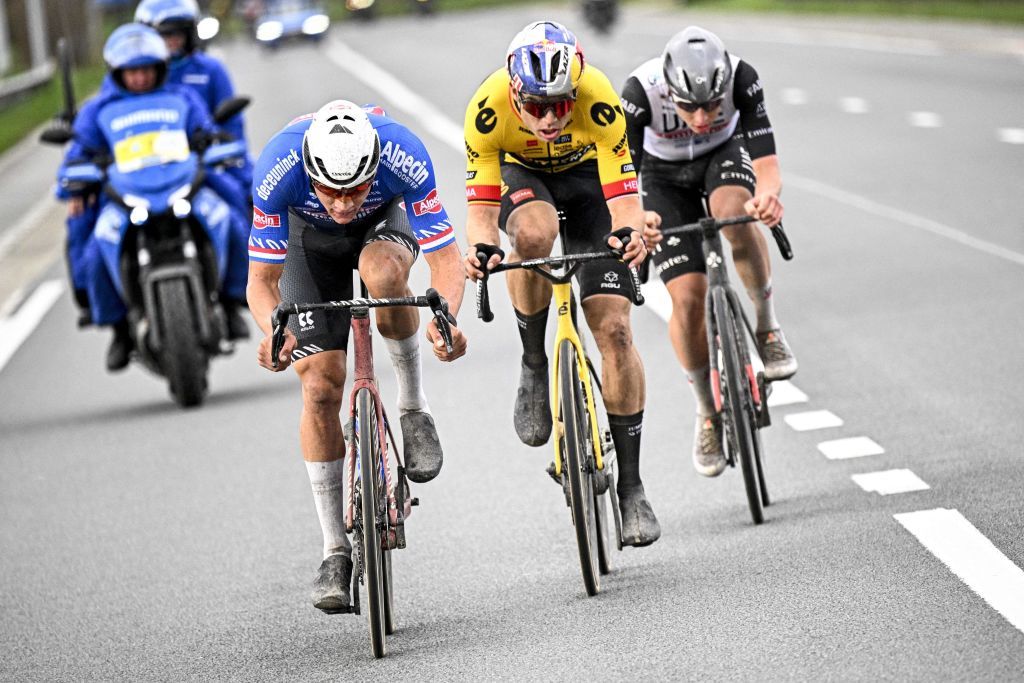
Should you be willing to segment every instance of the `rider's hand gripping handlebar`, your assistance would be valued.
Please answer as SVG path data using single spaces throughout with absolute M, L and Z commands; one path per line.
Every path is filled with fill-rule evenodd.
M 489 302 L 489 295 L 487 287 L 487 282 L 490 272 L 487 265 L 491 257 L 496 254 L 503 260 L 506 254 L 497 246 L 478 242 L 474 247 L 476 251 L 476 256 L 481 265 L 483 275 L 477 282 L 476 300 L 477 316 L 485 322 L 491 322 L 494 317 Z
M 279 362 L 279 356 L 284 343 L 284 335 L 291 312 L 290 308 L 287 304 L 281 303 L 274 310 L 271 317 L 272 339 L 271 357 L 273 368 L 277 369 Z
M 641 283 L 637 267 L 629 267 L 633 303 L 638 306 L 645 304 L 645 299 L 641 291 Z M 623 227 L 611 232 L 608 237 L 616 237 L 622 242 L 622 249 L 611 249 L 621 258 L 623 255 L 626 247 L 632 239 L 632 234 L 637 231 L 630 227 Z
M 447 353 L 451 353 L 453 349 L 453 343 L 451 327 L 457 324 L 456 319 L 450 313 L 448 309 L 448 304 L 434 288 L 429 288 L 426 292 L 425 297 L 432 311 L 438 330 L 444 341 Z

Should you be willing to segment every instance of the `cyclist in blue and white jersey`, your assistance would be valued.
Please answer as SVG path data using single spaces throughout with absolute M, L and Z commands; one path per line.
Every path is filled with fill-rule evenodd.
M 694 440 L 693 460 L 697 472 L 708 477 L 720 474 L 726 465 L 722 444 L 720 420 L 715 416 L 704 317 L 707 281 L 700 237 L 695 235 L 673 236 L 663 241 L 657 227 L 663 222 L 668 226 L 692 222 L 705 215 L 703 196 L 713 217 L 720 218 L 749 214 L 770 227 L 782 221 L 781 176 L 772 127 L 767 115 L 761 81 L 752 65 L 727 52 L 717 35 L 694 25 L 673 36 L 660 57 L 648 60 L 630 74 L 621 95 L 630 150 L 640 176 L 649 237 L 658 244 L 651 257 L 671 297 L 670 339 L 695 393 L 698 411 Z M 776 317 L 772 294 L 771 267 L 764 233 L 753 223 L 728 227 L 722 231 L 731 244 L 735 267 L 756 309 L 756 341 L 768 381 L 787 379 L 797 371 L 797 362 L 786 341 Z
M 353 296 L 353 272 L 357 270 L 371 297 L 411 296 L 408 280 L 411 267 L 421 250 L 431 271 L 431 285 L 448 300 L 452 316 L 458 313 L 466 283 L 453 228 L 437 193 L 431 160 L 421 141 L 413 133 L 375 108 L 368 112 L 349 101 L 334 100 L 314 114 L 294 120 L 271 139 L 256 163 L 253 191 L 253 220 L 249 243 L 250 270 L 247 293 L 250 309 L 266 336 L 258 350 L 258 364 L 272 371 L 270 315 L 280 302 L 317 302 L 348 299 Z M 279 360 L 278 371 L 293 363 L 302 384 L 303 409 L 300 421 L 300 444 L 324 537 L 323 559 L 312 592 L 314 606 L 329 613 L 350 605 L 351 545 L 344 531 L 342 484 L 345 447 L 340 416 L 346 372 L 346 353 L 350 316 L 347 311 L 316 311 L 292 319 Z M 422 387 L 417 308 L 377 308 L 376 324 L 391 357 L 398 383 L 398 403 L 408 478 L 415 482 L 429 481 L 438 475 L 444 456 Z M 432 319 L 426 331 L 436 357 L 449 362 L 465 354 L 466 340 L 461 330 L 453 326 L 453 351 L 448 353 Z

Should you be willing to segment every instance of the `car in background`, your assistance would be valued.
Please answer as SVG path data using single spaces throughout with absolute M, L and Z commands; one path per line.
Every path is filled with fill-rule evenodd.
M 251 0 L 244 5 L 244 15 L 256 40 L 267 47 L 277 47 L 282 41 L 292 38 L 302 38 L 316 40 L 323 38 L 331 23 L 323 3 L 319 0 Z

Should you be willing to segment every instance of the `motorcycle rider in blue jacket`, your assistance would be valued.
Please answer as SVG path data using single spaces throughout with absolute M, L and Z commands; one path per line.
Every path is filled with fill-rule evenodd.
M 235 95 L 233 84 L 224 65 L 217 59 L 200 50 L 197 29 L 199 10 L 195 0 L 142 0 L 137 7 L 134 21 L 154 27 L 165 41 L 171 57 L 166 83 L 180 85 L 193 89 L 206 104 L 210 112 L 214 112 L 221 103 Z M 229 171 L 246 190 L 243 196 L 245 222 L 251 218 L 251 197 L 248 191 L 252 183 L 253 163 L 247 154 L 243 164 Z M 239 113 L 221 125 L 221 129 L 232 136 L 234 140 L 246 141 L 243 116 Z M 226 198 L 234 204 L 233 199 Z
M 211 136 L 217 131 L 205 105 L 191 89 L 165 84 L 170 54 L 156 30 L 141 24 L 127 24 L 115 30 L 104 45 L 104 58 L 109 68 L 110 84 L 82 107 L 73 124 L 74 139 L 65 156 L 63 166 L 89 160 L 112 159 L 119 166 L 145 166 L 153 155 L 188 156 L 190 144 L 201 138 Z M 108 370 L 120 370 L 128 365 L 132 344 L 126 316 L 127 309 L 100 255 L 94 228 L 102 200 L 95 197 L 71 196 L 68 201 L 69 259 L 75 287 L 86 289 L 92 323 L 113 326 L 114 335 L 106 358 Z M 244 301 L 247 276 L 247 250 L 248 226 L 232 212 L 232 231 L 221 299 L 228 318 L 229 336 L 234 339 L 248 336 L 247 326 L 239 310 Z M 210 173 L 206 182 L 221 195 L 242 192 L 237 182 L 226 174 Z

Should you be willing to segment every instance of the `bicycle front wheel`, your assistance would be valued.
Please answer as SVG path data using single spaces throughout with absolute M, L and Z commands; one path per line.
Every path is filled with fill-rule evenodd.
M 742 472 L 751 516 L 755 524 L 761 524 L 764 520 L 755 443 L 756 433 L 752 410 L 747 408 L 752 399 L 739 345 L 743 341 L 738 332 L 737 320 L 724 288 L 714 288 L 713 301 L 714 322 L 722 361 L 721 380 L 723 399 L 723 424 L 727 434 L 727 441 L 736 449 Z
M 381 540 L 383 526 L 386 522 L 385 485 L 381 468 L 382 453 L 378 436 L 376 409 L 374 398 L 370 391 L 364 388 L 359 390 L 356 397 L 357 455 L 359 459 L 361 496 L 363 558 L 368 608 L 368 616 L 371 646 L 374 657 L 381 658 L 385 653 L 385 605 L 386 597 L 384 579 L 386 569 Z
M 593 596 L 599 591 L 597 523 L 595 517 L 594 494 L 591 478 L 595 460 L 591 426 L 592 417 L 588 411 L 578 370 L 576 349 L 569 340 L 562 340 L 558 355 L 559 376 L 559 409 L 562 426 L 562 453 L 565 476 L 568 480 L 572 511 L 582 573 L 587 594 Z

